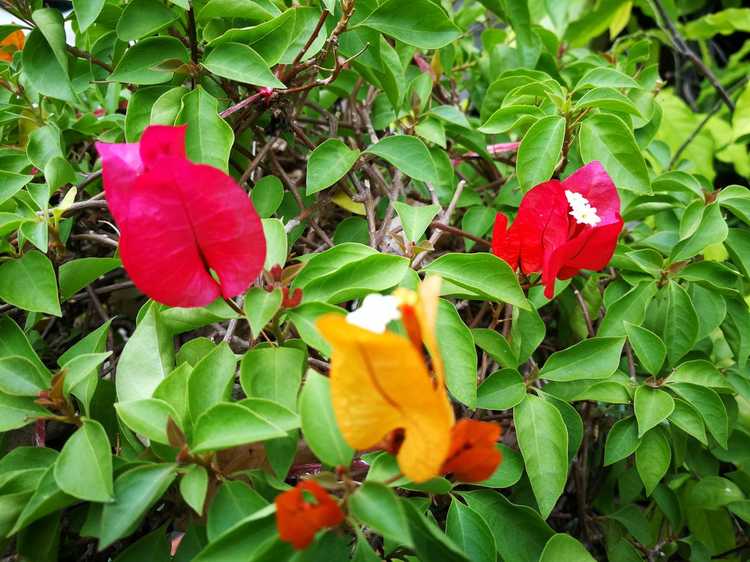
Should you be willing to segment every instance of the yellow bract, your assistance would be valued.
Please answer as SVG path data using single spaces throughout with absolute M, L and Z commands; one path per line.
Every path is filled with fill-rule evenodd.
M 409 339 L 391 332 L 379 334 L 350 325 L 344 317 L 336 314 L 326 315 L 319 319 L 318 327 L 333 349 L 330 377 L 333 407 L 339 427 L 346 441 L 354 448 L 365 449 L 375 446 L 393 429 L 403 428 L 406 435 L 397 456 L 401 472 L 413 482 L 422 482 L 438 475 L 450 446 L 450 431 L 454 421 L 453 412 L 443 383 L 443 372 L 434 332 L 440 278 L 427 280 L 420 289 L 415 307 L 422 337 L 435 365 L 436 379 L 430 375 L 421 351 L 415 347 Z

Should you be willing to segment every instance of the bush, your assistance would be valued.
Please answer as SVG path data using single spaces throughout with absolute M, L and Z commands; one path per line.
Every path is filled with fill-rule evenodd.
M 77 0 L 72 2 L 0 1 L 13 24 L 0 26 L 0 488 L 0 554 L 8 560 L 226 561 L 315 560 L 528 561 L 747 560 L 750 513 L 750 318 L 747 275 L 750 271 L 748 24 L 750 9 L 718 0 L 526 2 L 507 0 Z

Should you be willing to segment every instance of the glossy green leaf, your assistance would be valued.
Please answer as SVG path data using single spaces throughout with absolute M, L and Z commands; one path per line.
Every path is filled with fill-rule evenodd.
M 327 378 L 309 370 L 299 400 L 299 409 L 303 434 L 307 443 L 316 456 L 329 466 L 350 465 L 354 451 L 344 440 L 336 423 L 330 396 L 330 384 Z
M 597 337 L 582 341 L 564 350 L 553 353 L 546 361 L 539 373 L 540 378 L 556 381 L 570 381 L 584 379 L 602 379 L 607 378 L 615 372 L 619 364 L 620 357 L 624 343 L 624 338 L 614 337 Z
M 0 299 L 6 302 L 25 310 L 50 314 L 56 316 L 62 316 L 58 297 L 57 282 L 51 262 L 46 256 L 35 250 L 26 253 L 20 258 L 7 261 L 0 266 Z
M 548 116 L 539 120 L 531 126 L 524 136 L 519 147 L 516 165 L 516 169 L 519 182 L 523 191 L 527 192 L 536 185 L 550 179 L 561 157 L 561 153 L 566 126 L 565 118 L 558 116 Z
M 285 89 L 284 84 L 273 74 L 265 60 L 249 46 L 239 43 L 227 42 L 215 47 L 202 62 L 203 66 L 211 72 L 217 75 L 234 81 L 264 87 Z
M 393 205 L 400 219 L 406 239 L 411 242 L 416 242 L 422 237 L 432 221 L 437 215 L 441 209 L 439 205 L 410 205 L 406 203 L 397 201 Z
M 362 24 L 391 36 L 409 45 L 425 49 L 435 49 L 443 47 L 458 37 L 460 33 L 458 29 L 450 20 L 442 8 L 428 0 L 414 0 L 405 5 L 397 0 L 387 0 L 371 13 Z
M 631 131 L 620 118 L 609 114 L 599 113 L 586 118 L 581 125 L 579 136 L 579 144 L 582 158 L 585 163 L 597 160 L 601 162 L 605 169 L 619 188 L 627 189 L 641 193 L 650 193 L 650 182 L 644 161 Z
M 354 165 L 359 157 L 359 151 L 350 149 L 345 143 L 338 139 L 328 139 L 315 148 L 310 155 L 307 166 L 306 185 L 306 195 L 311 195 L 335 184 L 345 176 Z
M 97 421 L 87 419 L 65 443 L 56 462 L 54 472 L 55 481 L 62 491 L 74 497 L 88 501 L 105 502 L 111 501 L 113 497 L 112 464 L 112 458 L 110 442 L 104 429 Z
M 99 539 L 99 550 L 104 549 L 120 538 L 133 532 L 149 509 L 157 502 L 170 486 L 176 475 L 176 466 L 172 464 L 145 464 L 129 469 L 118 476 L 114 485 L 114 502 L 105 504 L 102 510 Z
M 653 388 L 644 384 L 638 387 L 635 392 L 634 399 L 634 409 L 636 418 L 638 422 L 638 438 L 642 437 L 645 433 L 667 418 L 673 412 L 675 405 L 671 395 L 664 391 L 659 389 Z
M 545 519 L 549 515 L 562 492 L 567 478 L 568 460 L 568 434 L 562 416 L 554 405 L 533 395 L 528 395 L 514 410 L 514 420 L 519 444 L 533 492 L 542 515 Z
M 489 253 L 479 253 L 467 254 L 449 253 L 441 256 L 424 268 L 426 272 L 440 275 L 445 279 L 459 286 L 480 294 L 486 299 L 496 302 L 506 302 L 524 308 L 529 306 L 519 284 L 515 273 L 504 261 Z
M 417 180 L 434 183 L 438 183 L 439 180 L 433 159 L 423 142 L 415 137 L 404 135 L 392 135 L 384 138 L 377 143 L 368 147 L 365 153 L 373 154 L 387 161 L 407 175 Z M 389 4 L 397 4 L 393 0 L 389 0 Z M 403 11 L 401 6 L 398 11 Z

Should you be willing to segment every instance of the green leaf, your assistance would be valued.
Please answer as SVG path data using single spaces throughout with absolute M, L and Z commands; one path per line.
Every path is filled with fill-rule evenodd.
M 475 408 L 477 397 L 477 356 L 471 330 L 466 326 L 453 305 L 447 301 L 441 299 L 439 302 L 437 322 L 435 328 L 439 345 L 445 366 L 446 376 L 446 385 L 451 394 L 459 401 L 471 408 Z
M 77 98 L 67 73 L 67 68 L 62 66 L 42 33 L 39 29 L 34 29 L 27 37 L 22 53 L 23 72 L 37 91 L 41 94 L 71 103 L 77 103 Z
M 45 38 L 60 66 L 63 70 L 67 72 L 68 66 L 68 61 L 63 17 L 59 11 L 53 8 L 44 8 L 33 11 L 32 15 L 32 19 Z
M 448 512 L 446 522 L 446 533 L 462 550 L 472 562 L 495 562 L 497 555 L 495 541 L 491 531 L 485 520 L 475 511 L 453 496 Z
M 190 416 L 193 421 L 197 420 L 201 414 L 216 404 L 229 399 L 231 392 L 231 387 L 235 377 L 237 359 L 227 342 L 222 342 L 207 355 L 196 364 L 188 380 L 188 409 Z
M 172 340 L 164 330 L 158 310 L 158 305 L 150 304 L 145 314 L 128 340 L 121 354 L 117 365 L 116 376 L 116 382 L 117 394 L 119 401 L 124 402 L 146 398 L 150 398 L 158 385 L 171 371 L 174 364 L 174 346 Z
M 158 36 L 144 39 L 127 49 L 112 73 L 108 78 L 111 81 L 144 85 L 159 84 L 171 80 L 173 72 L 157 68 L 166 61 L 176 60 L 187 62 L 189 58 L 188 50 L 177 38 L 169 36 Z
M 208 490 L 208 472 L 200 465 L 195 464 L 189 466 L 180 480 L 180 493 L 187 504 L 199 515 L 203 515 L 203 506 L 206 500 L 206 493 Z
M 561 494 L 567 479 L 568 463 L 568 433 L 561 414 L 553 404 L 533 395 L 528 395 L 514 410 L 514 420 L 519 444 L 533 492 L 543 518 L 547 518 Z
M 112 457 L 110 443 L 105 430 L 97 421 L 84 419 L 83 423 L 65 443 L 55 464 L 54 475 L 57 484 L 62 491 L 72 496 L 86 501 L 105 502 L 111 501 L 113 497 L 112 468 Z
M 727 447 L 729 431 L 729 422 L 726 408 L 720 397 L 714 390 L 688 383 L 675 383 L 669 385 L 669 388 L 675 392 L 698 411 L 703 419 L 710 433 L 716 440 L 723 449 Z
M 299 401 L 299 409 L 304 437 L 307 443 L 317 458 L 331 466 L 349 466 L 354 453 L 353 449 L 345 442 L 336 422 L 331 401 L 329 379 L 313 371 L 308 371 Z
M 51 262 L 45 255 L 35 250 L 27 252 L 20 258 L 7 261 L 0 266 L 0 298 L 8 303 L 28 311 L 50 314 L 56 316 L 62 316 L 58 298 L 57 283 Z
M 47 374 L 39 370 L 37 366 L 26 358 L 19 356 L 9 356 L 0 358 L 0 392 L 14 396 L 21 396 L 38 397 L 40 391 L 49 387 L 50 380 Z
M 63 299 L 67 299 L 103 275 L 122 265 L 120 260 L 116 258 L 104 258 L 88 257 L 69 261 L 60 266 L 59 273 L 60 292 Z
M 392 204 L 399 217 L 405 235 L 408 241 L 412 242 L 416 242 L 421 238 L 432 221 L 441 209 L 440 205 L 435 204 L 429 205 L 411 205 L 398 201 Z
M 506 302 L 527 309 L 529 305 L 521 289 L 515 273 L 506 262 L 489 253 L 475 253 L 469 254 L 449 253 L 441 256 L 424 268 L 426 272 L 440 275 L 446 280 L 494 302 Z
M 346 265 L 377 254 L 377 251 L 365 245 L 357 243 L 345 243 L 333 247 L 323 252 L 314 254 L 305 262 L 305 266 L 297 275 L 292 283 L 291 287 L 304 289 L 307 284 L 316 279 L 334 272 Z
M 410 177 L 424 182 L 439 183 L 439 180 L 433 159 L 424 143 L 416 137 L 404 135 L 392 135 L 384 138 L 377 143 L 368 147 L 365 153 L 373 154 L 385 160 Z M 397 4 L 393 0 L 389 0 L 389 4 Z M 403 11 L 403 6 L 399 6 L 399 11 Z M 429 0 L 417 0 L 423 2 Z
M 409 531 L 408 521 L 398 498 L 390 488 L 377 482 L 367 481 L 350 496 L 348 502 L 350 513 L 365 525 L 387 539 L 393 541 L 397 544 L 409 547 L 413 546 L 412 540 Z
M 170 554 L 171 550 L 171 545 L 166 534 L 166 526 L 162 526 L 156 530 L 146 535 L 130 545 L 126 548 L 115 558 L 113 562 L 140 562 L 144 560 L 149 560 L 149 562 L 170 562 L 172 559 Z
M 339 139 L 331 138 L 318 145 L 309 156 L 306 175 L 306 192 L 309 196 L 335 184 L 345 176 L 358 160 L 360 154 L 358 150 L 351 149 Z
M 271 562 L 288 559 L 292 554 L 290 545 L 283 543 L 287 550 L 279 556 L 274 555 L 264 559 L 260 556 L 270 544 L 277 544 L 275 540 L 271 543 L 272 539 L 277 536 L 276 517 L 268 517 L 269 513 L 264 510 L 258 512 L 243 519 L 231 528 L 227 530 L 205 547 L 192 560 L 196 562 L 226 562 L 244 560 L 251 560 L 259 562 Z
M 145 464 L 128 470 L 119 475 L 115 481 L 114 488 L 115 501 L 104 505 L 102 510 L 99 539 L 99 551 L 103 550 L 119 539 L 135 531 L 142 518 L 149 510 L 164 494 L 176 477 L 176 466 L 172 464 Z
M 564 350 L 553 353 L 547 360 L 539 373 L 539 377 L 547 380 L 560 381 L 571 381 L 585 379 L 604 379 L 612 375 L 617 369 L 625 339 L 618 337 L 595 337 L 580 342 Z
M 714 202 L 706 207 L 701 220 L 694 234 L 685 240 L 683 240 L 674 247 L 670 259 L 673 262 L 684 260 L 703 252 L 708 246 L 721 243 L 725 240 L 728 234 L 728 228 L 726 223 L 722 216 L 719 202 Z
M 180 419 L 171 405 L 164 401 L 153 398 L 126 402 L 120 402 L 114 405 L 120 419 L 132 430 L 158 443 L 169 444 L 167 432 L 167 422 L 170 417 L 175 421 Z
M 745 495 L 738 485 L 729 479 L 718 476 L 703 476 L 695 485 L 691 487 L 686 495 L 687 503 L 687 509 L 693 508 L 711 510 L 723 507 L 730 503 L 745 500 Z
M 383 291 L 392 288 L 400 283 L 409 269 L 408 259 L 399 256 L 378 253 L 355 262 L 350 263 L 331 273 L 317 278 L 306 285 L 303 290 L 303 296 L 304 302 L 319 301 L 335 304 L 361 297 L 371 293 Z
M 607 434 L 605 445 L 604 462 L 604 466 L 608 466 L 626 458 L 635 452 L 640 444 L 640 440 L 638 434 L 638 425 L 635 417 L 629 416 L 618 421 L 612 426 Z
M 311 347 L 319 351 L 327 357 L 331 355 L 331 347 L 318 331 L 315 322 L 320 315 L 333 313 L 344 314 L 344 310 L 338 307 L 319 302 L 309 302 L 287 311 L 286 316 L 294 326 L 303 341 Z
M 227 172 L 230 153 L 234 140 L 234 134 L 232 129 L 218 114 L 218 101 L 203 88 L 199 87 L 182 97 L 182 107 L 176 119 L 176 124 L 187 124 L 186 147 L 188 158 L 196 162 L 210 165 Z
M 720 389 L 732 392 L 734 389 L 727 379 L 715 365 L 708 361 L 704 360 L 694 360 L 682 363 L 673 371 L 667 379 L 667 383 L 691 383 L 695 385 Z
M 510 106 L 502 107 L 496 110 L 492 114 L 478 130 L 486 134 L 494 134 L 503 133 L 535 122 L 545 114 L 536 106 L 519 104 Z
M 574 110 L 583 110 L 589 108 L 596 108 L 615 113 L 625 113 L 640 117 L 640 112 L 629 98 L 614 88 L 606 87 L 598 87 L 589 91 L 580 98 L 574 105 Z
M 656 293 L 657 287 L 655 282 L 645 282 L 636 286 L 623 295 L 608 307 L 604 318 L 598 327 L 597 336 L 626 336 L 626 322 L 639 326 L 644 320 L 647 308 Z
M 148 120 L 148 124 L 174 125 L 178 114 L 182 106 L 182 99 L 188 90 L 181 86 L 177 86 L 166 91 L 157 98 L 150 108 L 150 112 Z
M 270 291 L 257 287 L 253 287 L 246 294 L 243 309 L 250 325 L 252 331 L 253 337 L 258 338 L 261 332 L 272 319 L 280 308 L 282 301 L 282 294 L 279 288 Z
M 586 118 L 581 125 L 579 136 L 579 146 L 584 163 L 588 163 L 596 160 L 600 161 L 618 188 L 630 190 L 641 193 L 651 193 L 650 182 L 645 164 L 632 132 L 619 117 L 609 114 L 599 113 Z
M 514 369 L 503 369 L 493 373 L 486 378 L 479 387 L 477 391 L 477 398 L 476 407 L 481 408 L 495 410 L 506 410 L 514 407 L 520 403 L 524 398 L 526 394 L 526 387 L 520 374 Z
M 286 263 L 288 251 L 288 240 L 284 225 L 280 219 L 271 218 L 261 219 L 267 246 L 266 251 L 266 257 L 264 263 L 264 270 L 269 271 L 274 265 L 278 265 L 282 266 Z
M 225 480 L 212 502 L 208 513 L 206 530 L 208 539 L 212 542 L 238 523 L 259 510 L 264 508 L 268 505 L 267 501 L 245 483 L 240 481 Z
M 667 350 L 665 345 L 661 339 L 655 334 L 647 329 L 629 322 L 625 321 L 624 324 L 628 339 L 631 346 L 641 364 L 649 374 L 654 375 L 659 373 L 666 357 Z
M 636 389 L 634 397 L 634 409 L 636 418 L 638 422 L 638 437 L 641 438 L 647 431 L 656 426 L 672 414 L 675 406 L 672 396 L 666 392 L 643 384 Z
M 23 427 L 35 421 L 36 417 L 51 415 L 48 411 L 35 403 L 35 399 L 30 397 L 25 397 L 11 396 L 0 392 L 0 432 L 4 432 Z
M 603 66 L 590 69 L 578 82 L 575 89 L 580 90 L 586 87 L 632 88 L 641 88 L 640 84 L 632 78 L 613 68 Z
M 414 544 L 414 548 L 420 561 L 425 562 L 470 562 L 457 546 L 452 542 L 432 520 L 427 517 L 413 504 L 403 498 L 401 501 L 408 521 L 410 531 Z
M 98 18 L 104 6 L 106 0 L 73 0 L 73 4 L 78 24 L 78 27 L 81 33 L 85 32 Z
M 63 392 L 67 396 L 80 384 L 89 377 L 97 377 L 98 373 L 97 369 L 111 354 L 111 352 L 101 352 L 99 353 L 81 353 L 76 355 L 61 366 L 61 371 L 65 371 L 65 379 L 63 382 Z
M 635 462 L 637 471 L 644 485 L 647 496 L 650 496 L 655 487 L 666 474 L 671 462 L 671 451 L 670 444 L 661 428 L 654 428 L 645 434 L 635 455 Z
M 284 89 L 285 85 L 273 74 L 265 60 L 255 51 L 250 47 L 241 43 L 228 42 L 216 46 L 203 61 L 202 65 L 211 72 L 219 76 L 238 82 L 264 87 Z
M 272 19 L 272 14 L 256 2 L 247 0 L 240 2 L 233 0 L 209 0 L 198 13 L 197 21 L 202 21 L 209 20 L 213 18 L 239 18 L 256 23 L 266 21 Z
M 56 156 L 63 157 L 63 151 L 60 132 L 58 128 L 50 123 L 34 130 L 30 135 L 26 149 L 26 154 L 29 160 L 36 167 L 40 169 L 44 169 L 48 162 Z
M 18 174 L 13 172 L 0 170 L 0 205 L 12 197 L 33 179 L 34 176 Z
M 127 112 L 125 120 L 125 137 L 127 142 L 137 142 L 140 138 L 144 130 L 151 122 L 151 117 L 154 106 L 161 97 L 169 91 L 165 85 L 138 88 L 132 95 L 128 103 Z M 174 114 L 171 119 L 167 124 L 172 125 L 174 122 Z
M 526 192 L 536 185 L 550 179 L 560 159 L 566 127 L 566 122 L 563 117 L 555 115 L 545 117 L 539 120 L 531 126 L 524 136 L 519 147 L 516 166 L 516 171 L 522 191 Z
M 698 411 L 691 405 L 687 402 L 679 398 L 674 398 L 674 410 L 669 417 L 670 422 L 698 440 L 708 447 L 708 442 L 705 429 L 705 425 Z
M 280 180 L 275 176 L 269 175 L 263 177 L 257 181 L 250 194 L 256 210 L 261 218 L 267 218 L 277 211 L 283 200 L 284 194 L 284 189 Z
M 554 532 L 539 515 L 536 511 L 524 505 L 517 505 L 512 503 L 501 494 L 494 491 L 482 490 L 469 492 L 463 494 L 470 508 L 479 513 L 486 522 L 494 536 L 498 553 L 503 560 L 522 562 L 537 562 L 547 542 Z
M 484 328 L 476 328 L 471 330 L 476 345 L 489 355 L 492 359 L 498 362 L 502 367 L 509 368 L 515 368 L 519 363 L 515 353 L 511 346 L 503 335 L 496 331 Z
M 436 4 L 428 0 L 411 0 L 407 5 L 397 0 L 387 0 L 378 7 L 361 24 L 391 36 L 409 45 L 424 49 L 438 49 L 450 43 L 460 35 L 460 31 L 450 20 L 443 9 Z
M 32 523 L 50 514 L 63 509 L 77 502 L 77 499 L 62 492 L 55 481 L 54 474 L 54 466 L 49 466 L 35 488 L 34 492 L 18 517 L 14 527 L 10 534 L 15 534 L 20 530 L 28 526 Z
M 286 432 L 276 425 L 255 413 L 248 408 L 236 403 L 222 403 L 214 406 L 204 413 L 195 424 L 191 451 L 196 452 L 214 451 L 286 436 Z
M 750 86 L 746 85 L 736 104 L 735 110 L 732 116 L 732 125 L 735 142 L 746 142 L 750 136 Z
M 664 342 L 667 348 L 667 354 L 670 365 L 674 365 L 687 353 L 691 350 L 697 338 L 698 332 L 698 318 L 689 295 L 676 281 L 670 281 L 666 289 L 667 295 L 666 313 L 664 321 Z
M 124 42 L 137 40 L 149 35 L 153 35 L 168 26 L 178 18 L 177 14 L 159 2 L 154 2 L 150 0 L 132 0 L 125 7 L 117 23 L 116 32 L 119 39 Z
M 305 355 L 301 350 L 285 347 L 255 348 L 247 352 L 242 360 L 240 372 L 240 381 L 245 394 L 249 397 L 265 398 L 276 402 L 292 410 L 296 410 L 298 393 L 305 364 Z
M 595 560 L 582 544 L 568 534 L 559 533 L 550 538 L 545 547 L 538 562 L 556 562 L 560 561 L 571 562 L 595 562 Z

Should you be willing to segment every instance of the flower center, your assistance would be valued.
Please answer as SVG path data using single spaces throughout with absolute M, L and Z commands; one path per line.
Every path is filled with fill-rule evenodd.
M 579 193 L 568 190 L 565 190 L 565 195 L 571 208 L 570 215 L 572 215 L 578 224 L 584 224 L 592 226 L 596 226 L 602 220 L 597 214 L 597 209 L 591 206 L 589 202 L 584 196 Z
M 375 293 L 366 296 L 359 308 L 347 314 L 346 319 L 348 323 L 370 331 L 376 333 L 384 333 L 387 325 L 390 321 L 401 319 L 401 312 L 399 306 L 400 302 L 395 296 L 386 296 Z

